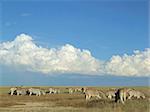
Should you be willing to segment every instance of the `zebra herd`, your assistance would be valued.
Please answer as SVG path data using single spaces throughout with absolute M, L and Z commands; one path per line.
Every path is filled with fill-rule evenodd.
M 120 103 L 124 104 L 126 100 L 129 100 L 133 98 L 138 99 L 143 98 L 141 99 L 145 99 L 146 98 L 144 94 L 144 93 L 141 92 L 137 90 L 129 88 L 121 88 L 117 89 L 111 90 L 104 92 L 101 90 L 96 90 L 86 89 L 85 92 L 85 98 L 87 101 L 91 99 L 93 97 L 95 97 L 99 99 L 106 99 L 106 98 L 110 100 L 114 100 L 116 102 L 122 102 Z
M 71 94 L 76 93 L 85 94 L 85 99 L 86 101 L 90 101 L 92 99 L 107 99 L 112 100 L 116 102 L 120 102 L 124 104 L 125 101 L 128 100 L 133 99 L 131 98 L 141 99 L 139 98 L 145 99 L 145 94 L 140 91 L 134 89 L 128 88 L 122 88 L 116 89 L 114 88 L 110 90 L 105 91 L 97 89 L 89 88 L 86 87 L 82 88 L 65 88 L 67 92 L 65 93 Z M 10 88 L 10 95 L 30 95 L 28 96 L 34 95 L 39 96 L 49 94 L 59 94 L 64 92 L 61 89 L 57 88 L 46 88 L 48 89 L 33 87 L 29 88 L 21 87 L 14 87 Z
M 30 95 L 28 96 L 34 95 L 38 96 L 45 95 L 48 93 L 50 94 L 54 93 L 52 94 L 60 93 L 60 90 L 58 89 L 51 88 L 47 89 L 37 88 L 38 87 L 32 88 L 34 87 L 29 88 L 19 87 L 14 87 L 10 88 L 10 93 L 9 91 L 10 95 Z

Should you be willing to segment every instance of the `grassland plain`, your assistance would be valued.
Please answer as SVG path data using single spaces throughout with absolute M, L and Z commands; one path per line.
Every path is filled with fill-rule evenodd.
M 150 112 L 150 88 L 148 87 L 131 87 L 129 88 L 134 88 L 144 93 L 146 97 L 146 99 L 138 99 L 128 100 L 125 104 L 125 105 L 117 103 L 116 103 L 113 101 L 108 100 L 104 99 L 100 100 L 92 100 L 88 102 L 85 101 L 85 97 L 84 94 L 78 93 L 71 94 L 67 94 L 67 92 L 65 88 L 69 88 L 67 87 L 57 87 L 59 86 L 53 88 L 58 88 L 62 91 L 61 92 L 60 94 L 53 94 L 37 97 L 39 96 L 15 96 L 11 96 L 8 94 L 10 87 L 0 87 L 0 112 Z M 101 89 L 99 90 L 105 91 L 111 88 L 120 88 L 118 87 L 88 87 L 90 88 Z M 40 88 L 49 88 L 48 86 L 46 87 L 40 86 Z

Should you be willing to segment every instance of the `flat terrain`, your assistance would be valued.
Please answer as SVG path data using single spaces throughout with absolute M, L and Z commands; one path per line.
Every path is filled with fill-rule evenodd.
M 138 99 L 128 100 L 125 104 L 125 105 L 117 103 L 114 102 L 107 99 L 96 100 L 92 100 L 88 102 L 85 101 L 85 97 L 84 94 L 78 93 L 68 94 L 65 90 L 66 87 L 56 87 L 63 91 L 59 94 L 46 94 L 44 97 L 43 95 L 39 97 L 39 96 L 15 96 L 17 95 L 11 96 L 8 94 L 10 87 L 0 87 L 0 112 L 150 112 L 150 88 L 148 87 L 132 87 L 144 93 L 146 97 L 146 99 Z M 105 91 L 109 89 L 111 87 L 91 87 L 94 88 L 99 89 Z M 43 88 L 49 88 L 47 87 L 40 87 Z

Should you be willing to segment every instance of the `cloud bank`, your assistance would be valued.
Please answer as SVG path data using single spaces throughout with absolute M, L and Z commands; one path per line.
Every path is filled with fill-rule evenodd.
M 129 55 L 125 54 L 122 56 L 112 56 L 111 60 L 106 61 L 100 60 L 93 57 L 90 51 L 84 49 L 82 50 L 73 46 L 69 44 L 67 44 L 59 48 L 44 48 L 35 44 L 32 37 L 28 35 L 24 34 L 19 34 L 13 41 L 0 43 L 0 65 L 5 65 L 10 67 L 14 67 L 17 69 L 21 69 L 26 71 L 39 72 L 46 74 L 75 73 L 79 74 L 96 75 L 102 75 L 107 74 L 107 75 L 128 76 L 150 76 L 150 48 L 145 49 L 145 51 L 134 51 L 134 55 Z
M 146 48 L 148 49 L 145 49 L 145 51 L 141 51 L 137 50 L 133 52 L 135 53 L 132 55 L 130 55 L 124 54 L 122 57 L 118 55 L 114 56 L 112 56 L 112 57 L 107 63 L 106 61 L 105 69 L 107 74 L 117 75 L 126 76 L 150 76 L 150 48 Z
M 100 66 L 100 62 L 91 55 L 90 51 L 86 50 L 81 50 L 76 48 L 71 45 L 67 44 L 61 47 L 56 49 L 54 48 L 49 49 L 38 46 L 34 43 L 32 37 L 29 36 L 24 34 L 20 34 L 22 35 L 17 36 L 15 40 L 10 42 L 5 42 L 1 44 L 0 45 L 0 63 L 2 64 L 9 65 L 17 67 L 22 67 L 28 71 L 32 71 L 46 73 L 46 74 L 51 73 L 73 73 L 90 74 L 94 74 L 99 72 Z

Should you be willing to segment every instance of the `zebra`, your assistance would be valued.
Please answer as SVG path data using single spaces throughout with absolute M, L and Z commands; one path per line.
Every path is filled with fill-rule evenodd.
M 26 95 L 27 93 L 27 89 L 23 88 L 18 88 L 16 91 L 17 95 Z
M 111 100 L 114 98 L 115 98 L 116 94 L 116 91 L 107 91 L 106 94 L 107 98 Z
M 85 91 L 85 98 L 87 101 L 91 99 L 93 97 L 95 97 L 99 99 L 102 99 L 101 95 L 100 97 L 100 92 L 96 90 L 92 90 L 88 89 Z
M 136 99 L 143 98 L 144 100 L 145 96 L 142 92 L 134 90 L 130 90 L 128 93 L 129 97 L 128 95 L 128 99 L 131 99 L 133 97 L 138 98 Z
M 121 88 L 117 90 L 115 97 L 115 102 L 117 102 L 121 101 L 122 104 L 124 104 L 124 103 L 127 99 L 128 92 L 132 89 L 125 88 Z
M 41 90 L 39 89 L 32 88 L 28 89 L 29 93 L 29 97 L 30 96 L 33 94 L 37 95 L 35 96 L 40 96 L 41 94 Z
M 71 94 L 75 91 L 74 90 L 73 88 L 69 88 L 68 92 L 69 90 L 69 94 Z
M 11 96 L 14 95 L 15 91 L 16 93 L 17 87 L 13 87 L 11 88 L 10 89 L 10 94 Z

